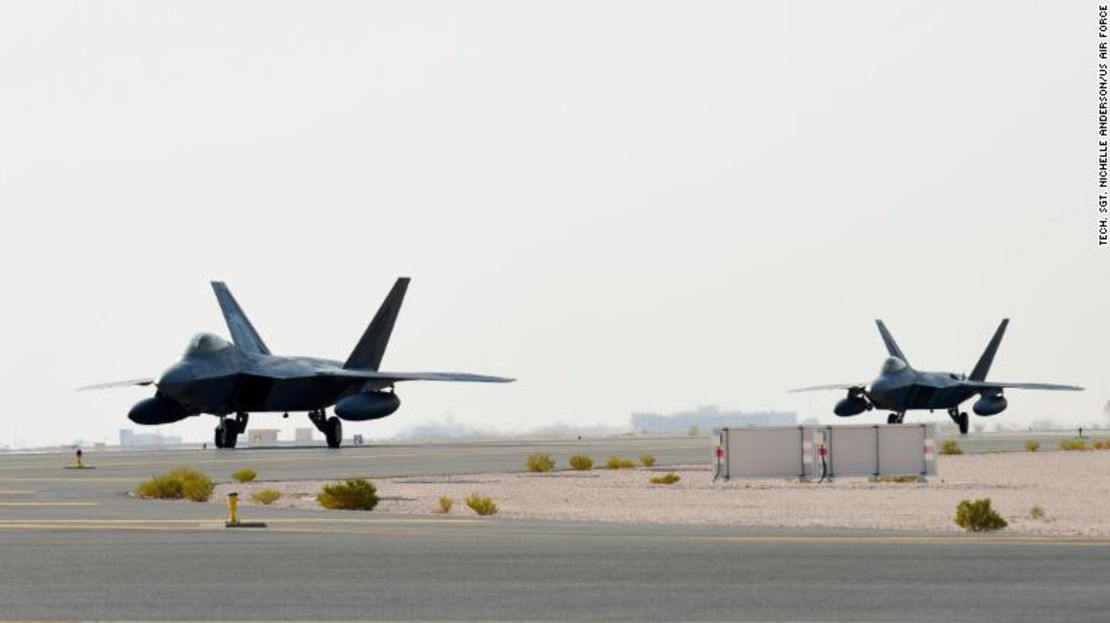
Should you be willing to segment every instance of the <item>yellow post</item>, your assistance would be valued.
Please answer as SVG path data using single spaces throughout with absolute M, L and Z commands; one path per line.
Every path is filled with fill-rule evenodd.
M 238 496 L 238 492 L 232 492 L 228 494 L 228 507 L 229 517 L 227 523 L 231 525 L 238 524 L 237 512 Z
M 80 469 L 84 468 L 83 461 L 83 454 L 82 449 L 78 448 L 75 453 L 76 461 L 76 468 Z

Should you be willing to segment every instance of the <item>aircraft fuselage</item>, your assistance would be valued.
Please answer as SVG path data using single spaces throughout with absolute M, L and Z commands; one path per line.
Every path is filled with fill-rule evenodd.
M 875 408 L 897 412 L 926 409 L 953 409 L 984 390 L 966 386 L 957 374 L 945 372 L 922 372 L 908 367 L 903 370 L 884 374 L 873 380 L 868 391 L 868 397 Z
M 329 407 L 346 395 L 360 391 L 378 389 L 381 384 L 359 379 L 340 378 L 319 374 L 324 370 L 342 367 L 342 362 L 315 358 L 265 355 L 246 353 L 232 344 L 215 351 L 187 356 L 164 372 L 157 384 L 160 393 L 180 403 L 192 412 L 220 415 L 242 412 L 273 412 L 310 411 Z

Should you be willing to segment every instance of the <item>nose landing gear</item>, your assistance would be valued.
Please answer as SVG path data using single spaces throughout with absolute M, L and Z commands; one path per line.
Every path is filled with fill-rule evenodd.
M 237 439 L 238 435 L 245 431 L 249 420 L 249 414 L 242 412 L 238 412 L 234 419 L 221 417 L 220 422 L 215 429 L 214 436 L 214 441 L 217 448 L 235 448 L 237 444 Z

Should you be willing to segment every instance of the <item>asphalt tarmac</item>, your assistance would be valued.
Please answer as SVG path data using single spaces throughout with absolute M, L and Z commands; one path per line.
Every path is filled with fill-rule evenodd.
M 0 618 L 221 619 L 357 619 L 916 620 L 1103 620 L 1110 607 L 1105 577 L 1110 567 L 1110 540 L 974 535 L 949 535 L 512 521 L 504 519 L 400 517 L 371 513 L 251 508 L 245 519 L 268 521 L 265 529 L 225 529 L 220 505 L 134 500 L 126 494 L 143 477 L 184 463 L 224 481 L 236 467 L 253 467 L 263 479 L 370 477 L 519 470 L 527 453 L 544 450 L 562 459 L 581 450 L 594 456 L 655 454 L 661 464 L 704 462 L 710 450 L 705 439 L 628 438 L 590 441 L 368 446 L 331 451 L 322 448 L 88 453 L 91 470 L 63 470 L 72 458 L 64 454 L 0 454 Z

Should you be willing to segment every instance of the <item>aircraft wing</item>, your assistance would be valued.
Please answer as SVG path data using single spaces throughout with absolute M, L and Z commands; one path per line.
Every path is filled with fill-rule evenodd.
M 850 383 L 848 384 L 834 384 L 814 386 L 789 390 L 788 393 L 795 393 L 813 391 L 838 390 L 844 390 L 855 389 L 862 390 L 866 389 L 866 383 Z
M 128 386 L 148 386 L 154 384 L 155 379 L 151 378 L 143 378 L 130 380 L 105 383 L 92 385 L 79 388 L 77 391 L 94 390 Z
M 390 372 L 354 369 L 337 369 L 320 370 L 317 375 L 344 377 L 386 382 L 415 381 L 477 382 L 489 382 L 504 383 L 516 381 L 512 378 L 453 372 Z
M 1040 390 L 1069 391 L 1082 391 L 1085 389 L 1077 386 L 1046 383 L 1031 383 L 976 381 L 964 381 L 963 384 L 968 387 L 986 389 L 1017 389 Z

